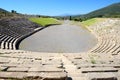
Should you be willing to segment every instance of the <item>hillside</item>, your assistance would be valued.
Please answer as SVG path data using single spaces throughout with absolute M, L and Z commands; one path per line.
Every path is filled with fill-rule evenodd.
M 86 14 L 81 15 L 77 15 L 71 16 L 72 18 L 72 20 L 78 21 L 82 21 L 92 18 L 102 17 L 115 18 L 120 18 L 120 3 L 116 3 L 111 5 L 110 5 L 106 7 L 96 10 Z M 60 17 L 63 19 L 65 18 L 70 19 L 70 16 L 65 16 L 67 17 L 62 18 L 64 17 Z M 58 17 L 58 19 L 59 19 L 59 18 Z
M 0 9 L 0 18 L 3 17 L 9 16 L 13 16 L 12 13 L 9 12 L 1 8 Z
M 117 3 L 113 4 L 109 6 L 105 7 L 101 9 L 96 10 L 85 15 L 84 16 L 89 18 L 96 17 L 120 17 L 120 3 Z
M 87 14 L 81 15 L 71 15 L 71 18 L 70 15 L 68 16 L 69 15 L 65 16 L 57 16 L 54 18 L 61 19 L 68 19 L 72 20 L 81 21 L 92 18 L 99 17 L 120 17 L 120 1 L 119 3 L 115 3 L 106 7 L 93 11 Z M 6 17 L 11 16 L 23 16 L 26 17 L 24 16 L 30 17 L 33 15 L 24 15 L 19 13 L 15 13 L 9 12 L 1 8 L 0 9 L 0 19 L 1 17 L 5 17 L 8 16 Z M 38 16 L 43 16 L 41 15 L 35 15 Z
M 5 10 L 1 8 L 0 8 L 0 12 L 9 12 Z

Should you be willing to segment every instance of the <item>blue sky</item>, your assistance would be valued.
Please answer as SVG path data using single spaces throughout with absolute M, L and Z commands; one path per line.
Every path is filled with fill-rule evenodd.
M 75 15 L 73 14 L 85 14 L 94 10 L 107 6 L 114 3 L 120 2 L 120 0 L 0 0 L 0 8 L 2 8 L 8 10 L 8 11 L 15 10 L 20 13 L 34 14 L 49 15 L 51 16 L 56 15 L 54 16 L 58 15 L 69 14 Z

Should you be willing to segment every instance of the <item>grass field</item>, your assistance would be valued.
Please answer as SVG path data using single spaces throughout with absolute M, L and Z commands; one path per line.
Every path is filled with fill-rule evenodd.
M 38 24 L 42 26 L 46 26 L 56 24 L 61 24 L 59 21 L 53 18 L 29 18 L 29 20 Z
M 94 24 L 103 20 L 105 19 L 103 18 L 94 18 L 81 22 L 81 26 L 82 25 L 86 27 L 90 26 Z
M 85 29 L 89 30 L 90 31 L 88 28 L 88 27 L 98 23 L 102 21 L 106 20 L 106 18 L 93 18 L 82 22 L 74 21 L 71 22 L 71 24 L 83 27 Z

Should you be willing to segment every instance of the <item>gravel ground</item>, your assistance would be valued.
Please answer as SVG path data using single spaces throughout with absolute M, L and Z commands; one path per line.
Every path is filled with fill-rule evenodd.
M 81 27 L 73 25 L 71 25 L 67 22 L 66 21 L 63 25 L 59 25 L 51 26 L 43 30 L 36 33 L 22 41 L 20 45 L 20 49 L 25 50 L 40 52 L 51 52 L 55 53 L 53 52 L 62 53 L 74 53 L 85 52 L 89 50 L 95 46 L 97 42 L 97 38 L 96 40 L 95 36 L 85 29 Z

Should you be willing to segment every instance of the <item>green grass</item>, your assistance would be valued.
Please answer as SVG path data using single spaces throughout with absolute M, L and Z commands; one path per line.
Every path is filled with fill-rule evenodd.
M 82 26 L 82 27 L 87 29 L 87 27 L 91 26 L 97 23 L 105 20 L 107 18 L 94 18 L 84 21 L 80 22 L 76 21 L 72 21 L 71 24 L 75 25 Z
M 91 58 L 91 62 L 92 64 L 96 64 L 96 62 L 94 58 Z
M 96 64 L 96 59 L 95 58 L 99 56 L 96 55 L 88 55 L 90 59 L 90 61 L 92 64 Z
M 57 19 L 51 18 L 29 18 L 29 20 L 38 24 L 42 26 L 46 26 L 56 24 L 61 24 Z
M 86 27 L 91 26 L 97 23 L 98 22 L 102 21 L 103 20 L 105 19 L 103 18 L 94 18 L 81 22 L 82 25 Z

